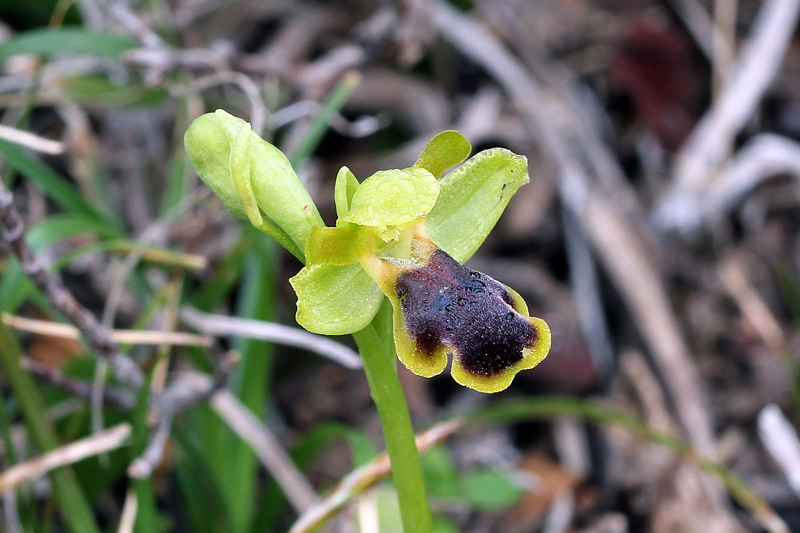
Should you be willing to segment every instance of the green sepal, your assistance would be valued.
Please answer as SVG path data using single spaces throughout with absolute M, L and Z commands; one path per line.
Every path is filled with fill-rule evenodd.
M 314 333 L 330 335 L 341 335 L 350 334 L 365 328 L 372 320 L 378 311 L 383 298 L 381 291 L 363 269 L 359 263 L 346 265 L 317 264 L 305 267 L 295 276 L 289 280 L 298 298 L 296 319 L 299 325 Z
M 193 167 L 199 176 L 221 201 L 226 208 L 239 218 L 243 219 L 247 218 L 231 178 L 230 167 L 230 141 L 220 123 L 219 119 L 212 112 L 201 116 L 194 120 L 185 134 L 185 145 L 188 156 Z
M 401 225 L 426 215 L 433 208 L 439 194 L 439 183 L 430 172 L 422 168 L 409 168 L 379 171 L 375 173 L 358 186 L 352 198 L 349 211 L 341 220 L 363 226 L 380 227 Z
M 413 167 L 424 168 L 433 174 L 436 178 L 440 178 L 446 170 L 461 163 L 467 159 L 471 152 L 472 148 L 469 142 L 462 134 L 455 130 L 447 130 L 438 134 L 431 139 L 425 147 Z
M 312 265 L 316 264 L 345 265 L 359 262 L 356 252 L 357 240 L 357 233 L 345 227 L 326 227 L 324 228 L 313 228 L 306 243 L 305 253 L 307 264 Z
M 337 216 L 339 219 L 343 219 L 350 210 L 350 205 L 355 192 L 359 186 L 358 180 L 348 167 L 344 166 L 339 170 L 336 178 L 334 192 L 334 198 Z
M 257 227 L 262 224 L 263 220 L 252 186 L 250 166 L 250 142 L 251 128 L 249 123 L 244 122 L 234 136 L 230 137 L 231 145 L 229 168 L 231 179 L 244 211 L 253 226 Z
M 435 205 L 426 218 L 427 233 L 439 246 L 459 262 L 463 263 L 472 256 L 489 234 L 517 189 L 529 181 L 527 159 L 503 148 L 493 148 L 477 154 L 439 180 L 440 193 Z

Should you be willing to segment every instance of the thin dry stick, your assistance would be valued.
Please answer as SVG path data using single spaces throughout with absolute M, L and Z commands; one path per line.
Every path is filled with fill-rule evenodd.
M 391 465 L 388 454 L 384 452 L 368 464 L 355 470 L 342 479 L 331 492 L 300 516 L 290 529 L 288 533 L 307 533 L 314 530 L 369 488 L 388 478 L 391 473 Z M 446 440 L 462 427 L 462 421 L 455 419 L 437 424 L 416 437 L 416 445 L 419 453 L 423 454 Z
M 212 337 L 180 332 L 143 330 L 111 330 L 110 339 L 114 342 L 121 344 L 142 345 L 161 345 L 210 347 L 213 341 Z M 18 316 L 3 312 L 0 316 L 2 323 L 16 330 L 48 336 L 78 340 L 81 332 L 75 327 L 70 325 Z
M 713 73 L 712 88 L 713 100 L 717 99 L 730 73 L 733 61 L 731 51 L 735 50 L 736 28 L 736 22 L 738 7 L 738 0 L 715 0 L 714 4 L 715 32 L 715 38 L 713 44 Z
M 128 488 L 118 529 L 118 533 L 133 533 L 137 515 L 138 507 L 138 501 L 136 493 L 132 488 Z
M 800 497 L 800 442 L 796 431 L 791 422 L 787 420 L 780 408 L 773 403 L 763 408 L 758 417 L 758 429 L 760 438 L 764 446 L 784 473 L 792 490 L 799 499 Z
M 2 495 L 2 507 L 0 507 L 0 530 L 1 530 L 7 533 L 24 533 L 18 511 L 16 492 L 10 491 Z
M 124 283 L 132 270 L 144 255 L 147 245 L 156 241 L 163 236 L 170 223 L 179 217 L 203 198 L 209 195 L 211 191 L 206 188 L 194 189 L 192 194 L 184 198 L 160 218 L 149 225 L 142 233 L 136 243 L 136 247 L 132 250 L 121 264 L 112 273 L 111 289 L 107 298 L 102 315 L 102 323 L 110 329 L 114 322 L 118 308 L 120 304 L 124 290 Z
M 155 468 L 162 460 L 165 447 L 169 437 L 172 423 L 172 414 L 163 409 L 157 413 L 158 418 L 158 422 L 145 450 L 128 468 L 128 475 L 133 478 L 137 479 L 141 479 L 149 477 Z
M 736 302 L 740 310 L 751 324 L 767 346 L 778 356 L 786 353 L 788 346 L 787 339 L 777 319 L 752 285 L 748 280 L 740 261 L 732 254 L 723 260 L 719 269 L 720 277 L 727 291 Z
M 182 320 L 190 326 L 208 335 L 220 336 L 227 335 L 239 336 L 269 341 L 281 344 L 303 348 L 333 360 L 348 368 L 356 369 L 362 367 L 360 356 L 352 350 L 341 344 L 322 336 L 313 334 L 299 329 L 273 323 L 249 319 L 243 319 L 221 315 L 204 313 L 189 307 L 183 307 L 180 314 Z
M 0 125 L 0 139 L 8 141 L 25 147 L 38 152 L 56 155 L 63 153 L 64 149 L 63 143 L 38 136 L 29 132 L 3 125 Z
M 676 163 L 674 171 L 675 181 L 671 189 L 660 204 L 656 219 L 667 227 L 682 228 L 697 218 L 694 212 L 697 194 L 703 191 L 714 178 L 728 155 L 728 147 L 732 145 L 734 138 L 752 115 L 767 89 L 779 70 L 800 15 L 800 0 L 769 0 L 764 3 L 753 25 L 750 38 L 744 46 L 718 99 L 697 126 L 676 157 Z
M 115 345 L 108 332 L 97 320 L 94 315 L 81 305 L 56 277 L 50 274 L 28 246 L 24 239 L 24 222 L 13 204 L 13 194 L 0 183 L 0 223 L 2 227 L 2 239 L 7 242 L 18 259 L 24 272 L 37 286 L 59 312 L 63 314 L 81 332 L 83 337 L 94 352 L 108 360 L 117 379 L 137 390 L 144 384 L 144 375 L 130 358 L 118 352 Z
M 152 415 L 155 419 L 155 428 L 150 438 L 148 445 L 142 454 L 130 465 L 128 471 L 129 476 L 136 478 L 147 478 L 162 460 L 165 447 L 169 437 L 172 422 L 175 415 L 204 402 L 225 385 L 236 356 L 232 351 L 216 361 L 216 372 L 213 379 L 197 373 L 188 373 L 176 379 L 161 393 L 153 396 L 151 401 Z
M 193 83 L 193 89 L 197 91 L 201 91 L 214 86 L 231 83 L 239 87 L 245 95 L 250 104 L 250 121 L 252 125 L 252 130 L 260 135 L 264 134 L 264 129 L 267 122 L 268 112 L 260 93 L 258 87 L 252 79 L 240 72 L 228 71 L 214 73 L 204 77 L 195 79 Z
M 728 64 L 732 62 L 733 52 L 724 36 L 702 5 L 696 0 L 667 0 L 681 19 L 698 46 L 709 61 L 721 60 Z
M 87 401 L 91 400 L 93 395 L 93 384 L 64 376 L 59 370 L 46 367 L 33 359 L 26 357 L 20 360 L 20 365 L 31 373 L 37 378 L 57 388 L 64 390 L 72 395 Z M 127 389 L 108 387 L 103 389 L 100 399 L 101 404 L 110 405 L 125 410 L 130 410 L 135 407 L 136 399 Z
M 66 466 L 87 458 L 119 448 L 125 444 L 132 431 L 131 425 L 123 423 L 101 432 L 60 447 L 36 458 L 14 466 L 0 475 L 0 494 L 26 483 L 32 482 L 56 468 Z
M 800 178 L 800 144 L 780 135 L 766 133 L 755 136 L 742 148 L 741 148 L 715 181 L 710 186 L 707 192 L 700 200 L 698 222 L 717 220 L 722 217 L 753 189 L 769 178 L 784 174 L 788 174 L 796 179 Z
M 291 504 L 299 514 L 308 511 L 317 499 L 317 495 L 299 470 L 298 471 L 276 438 L 265 424 L 259 420 L 234 396 L 228 390 L 221 390 L 212 396 L 211 405 L 224 422 L 230 426 L 233 431 L 249 444 L 265 468 L 271 473 L 282 488 Z

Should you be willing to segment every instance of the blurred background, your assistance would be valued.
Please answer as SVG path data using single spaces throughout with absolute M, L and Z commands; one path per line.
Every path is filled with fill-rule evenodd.
M 301 263 L 224 210 L 187 164 L 182 137 L 193 117 L 220 108 L 243 118 L 288 155 L 329 225 L 334 223 L 333 181 L 345 163 L 362 180 L 378 169 L 410 166 L 430 137 L 444 129 L 459 129 L 478 150 L 501 145 L 529 158 L 532 182 L 519 190 L 488 240 L 468 265 L 514 287 L 554 332 L 550 357 L 495 396 L 460 388 L 448 375 L 423 380 L 398 367 L 416 429 L 444 428 L 423 463 L 438 532 L 800 531 L 800 380 L 798 355 L 800 239 L 800 44 L 796 37 L 800 0 L 424 0 L 307 2 L 271 0 L 4 0 L 0 2 L 0 161 L 3 184 L 0 253 L 0 531 L 285 531 L 343 478 L 384 448 L 378 417 L 350 338 L 333 347 L 297 334 L 295 297 L 288 282 Z M 321 531 L 402 531 L 386 469 L 358 474 L 376 487 L 345 491 L 343 509 L 322 506 L 331 516 Z M 65 290 L 91 313 L 65 315 Z M 480 410 L 481 424 L 442 426 Z M 24 272 L 63 282 L 63 288 L 31 282 Z M 24 222 L 28 257 L 22 251 L 14 209 Z M 77 341 L 76 316 L 87 343 Z

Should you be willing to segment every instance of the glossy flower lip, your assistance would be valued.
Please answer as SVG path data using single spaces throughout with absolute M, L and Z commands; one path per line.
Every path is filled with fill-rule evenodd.
M 534 367 L 546 356 L 550 346 L 550 332 L 545 322 L 537 318 L 529 318 L 523 302 L 506 287 L 490 277 L 461 265 L 443 251 L 437 249 L 425 266 L 407 271 L 399 276 L 395 285 L 406 335 L 415 341 L 413 346 L 403 346 L 405 339 L 401 339 L 398 355 L 407 367 L 425 372 L 443 370 L 448 352 L 453 356 L 452 376 L 462 385 L 484 392 L 495 392 L 507 388 L 518 371 Z
M 412 263 L 362 254 L 365 268 L 376 279 L 394 307 L 394 334 L 397 353 L 401 362 L 415 374 L 428 377 L 440 374 L 447 366 L 448 356 L 452 356 L 452 376 L 461 385 L 486 393 L 498 392 L 507 388 L 517 373 L 535 366 L 544 359 L 550 348 L 551 340 L 549 328 L 543 320 L 528 316 L 528 309 L 521 297 L 512 290 L 485 274 L 473 270 L 460 264 L 424 236 L 420 228 L 417 237 L 417 252 L 423 261 Z

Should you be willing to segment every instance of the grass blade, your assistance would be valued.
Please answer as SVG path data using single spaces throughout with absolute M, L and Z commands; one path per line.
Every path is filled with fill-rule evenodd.
M 5 327 L 0 324 L 0 361 L 24 414 L 26 424 L 33 440 L 41 453 L 56 449 L 59 444 L 52 427 L 48 424 L 43 400 L 29 375 L 19 367 L 18 362 L 20 351 L 15 339 L 10 335 Z M 71 468 L 62 468 L 53 471 L 49 474 L 53 487 L 53 495 L 61 516 L 70 531 L 77 533 L 99 533 L 91 508 Z
M 56 30 L 48 29 L 38 29 L 19 34 L 0 45 L 0 61 L 19 54 L 51 55 L 70 54 L 85 54 L 102 57 L 115 58 L 121 58 L 123 53 L 136 47 L 136 43 L 130 38 L 116 34 L 95 32 L 70 27 Z

